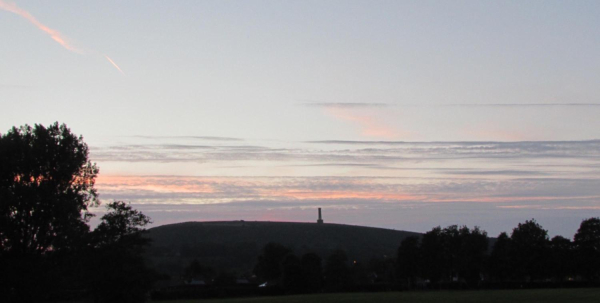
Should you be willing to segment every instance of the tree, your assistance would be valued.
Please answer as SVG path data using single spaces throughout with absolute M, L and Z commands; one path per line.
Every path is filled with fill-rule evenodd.
M 398 276 L 409 289 L 413 287 L 420 272 L 420 266 L 421 262 L 420 257 L 421 254 L 419 244 L 419 237 L 411 236 L 404 239 L 401 243 L 397 253 L 397 266 Z
M 576 247 L 576 251 L 577 259 L 579 262 L 578 266 L 580 273 L 584 275 L 587 279 L 594 280 L 600 278 L 600 218 L 588 218 L 582 222 L 574 238 L 574 243 Z
M 149 239 L 141 237 L 146 225 L 151 223 L 150 218 L 146 216 L 139 211 L 132 208 L 131 205 L 122 201 L 114 201 L 107 205 L 108 212 L 101 218 L 101 222 L 92 233 L 95 246 L 100 247 L 113 245 L 134 244 L 136 245 L 128 245 L 129 248 L 140 248 L 149 243 Z
M 195 279 L 202 280 L 206 280 L 206 279 L 210 280 L 216 276 L 216 272 L 212 267 L 204 266 L 195 258 L 184 270 L 184 278 L 188 283 Z
M 271 281 L 278 280 L 282 275 L 282 263 L 284 259 L 287 255 L 291 253 L 291 250 L 284 246 L 278 243 L 271 242 L 265 245 L 263 249 L 262 253 L 259 257 L 257 265 L 255 266 L 254 273 L 263 281 Z
M 445 275 L 448 265 L 446 261 L 447 256 L 445 256 L 443 239 L 441 227 L 438 226 L 423 235 L 421 241 L 421 252 L 422 260 L 421 267 L 423 278 L 430 280 L 431 283 L 438 283 Z
M 510 237 L 503 231 L 497 238 L 492 250 L 490 257 L 488 260 L 488 267 L 491 277 L 497 281 L 505 281 L 512 276 L 513 272 L 511 258 L 511 248 L 512 241 Z
M 149 291 L 156 277 L 156 273 L 146 267 L 143 256 L 144 249 L 149 243 L 149 239 L 143 237 L 144 227 L 151 222 L 149 218 L 131 207 L 131 205 L 121 201 L 115 201 L 107 205 L 108 212 L 101 218 L 101 222 L 91 234 L 93 250 L 89 262 L 91 266 L 89 272 L 90 276 L 90 286 L 95 300 L 101 302 L 144 302 Z
M 306 287 L 306 281 L 304 277 L 303 271 L 300 258 L 290 253 L 282 260 L 282 283 L 287 293 L 300 293 L 305 291 Z
M 0 268 L 0 293 L 7 294 L 2 298 L 9 300 L 28 301 L 41 299 L 65 285 L 76 285 L 64 280 L 74 274 L 76 261 L 72 257 L 74 251 L 83 246 L 89 229 L 87 223 L 92 214 L 88 212 L 88 207 L 99 205 L 94 183 L 98 168 L 88 160 L 88 146 L 65 125 L 55 123 L 46 128 L 37 124 L 33 127 L 26 125 L 19 128 L 14 127 L 5 134 L 0 134 Z
M 487 233 L 477 227 L 472 230 L 465 226 L 459 227 L 455 224 L 442 229 L 437 227 L 428 232 L 423 236 L 421 244 L 421 250 L 423 258 L 421 266 L 425 277 L 429 279 L 432 283 L 441 282 L 447 282 L 459 280 L 467 283 L 472 286 L 479 282 L 483 268 L 488 245 Z
M 574 273 L 574 261 L 575 257 L 573 249 L 573 244 L 570 239 L 565 238 L 561 236 L 556 236 L 551 239 L 550 244 L 550 273 L 557 281 L 562 282 L 568 276 Z
M 542 278 L 547 272 L 549 256 L 549 241 L 547 231 L 533 219 L 528 220 L 524 223 L 519 223 L 517 227 L 513 229 L 511 236 L 511 253 L 512 267 L 517 278 L 528 280 L 531 279 Z
M 322 264 L 322 260 L 317 254 L 313 253 L 307 253 L 302 256 L 301 260 L 301 264 L 304 276 L 306 280 L 306 290 L 309 292 L 317 292 L 321 290 L 323 282 Z
M 98 205 L 97 194 L 93 184 L 99 169 L 88 160 L 88 147 L 81 136 L 74 135 L 66 125 L 55 123 L 47 128 L 37 123 L 33 128 L 27 125 L 18 128 L 14 127 L 5 134 L 0 136 L 0 253 L 31 254 L 41 254 L 50 250 L 55 251 L 71 248 L 90 230 L 86 224 L 92 215 L 88 211 L 88 207 Z
M 348 267 L 348 258 L 346 253 L 342 250 L 336 250 L 327 258 L 324 271 L 325 277 L 325 286 L 328 291 L 343 291 L 348 290 L 351 281 L 350 271 Z
M 97 298 L 109 301 L 142 301 L 153 277 L 152 273 L 146 269 L 142 256 L 143 249 L 149 241 L 141 236 L 143 227 L 151 222 L 147 217 L 124 202 L 113 202 L 108 205 L 109 212 L 103 217 L 99 226 L 91 233 L 87 224 L 92 215 L 87 208 L 99 205 L 94 183 L 99 169 L 88 160 L 88 147 L 81 136 L 74 135 L 66 125 L 55 123 L 46 128 L 42 125 L 14 127 L 5 134 L 0 134 L 0 289 L 2 299 L 10 301 L 60 300 L 63 296 L 91 289 L 98 294 Z
M 466 281 L 469 286 L 473 287 L 481 281 L 481 274 L 483 273 L 488 247 L 488 243 L 487 232 L 480 229 L 476 226 L 472 230 L 465 226 L 464 226 L 459 229 L 459 252 L 456 254 L 457 258 L 457 270 L 458 276 Z

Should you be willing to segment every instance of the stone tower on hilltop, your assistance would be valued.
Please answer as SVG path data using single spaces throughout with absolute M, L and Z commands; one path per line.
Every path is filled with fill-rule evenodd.
M 319 224 L 323 224 L 323 221 L 321 212 L 321 208 L 318 208 L 318 218 L 317 223 Z

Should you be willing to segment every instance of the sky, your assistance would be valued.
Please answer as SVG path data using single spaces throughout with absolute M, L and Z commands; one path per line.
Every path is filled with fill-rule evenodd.
M 96 185 L 103 203 L 123 199 L 152 218 L 153 226 L 186 221 L 253 220 L 314 222 L 321 206 L 325 222 L 379 227 L 421 232 L 454 224 L 480 227 L 493 236 L 510 231 L 521 222 L 534 218 L 552 235 L 573 236 L 582 220 L 600 215 L 600 1 L 106 1 L 0 1 L 0 133 L 24 124 L 65 123 L 90 146 L 90 159 L 101 168 Z

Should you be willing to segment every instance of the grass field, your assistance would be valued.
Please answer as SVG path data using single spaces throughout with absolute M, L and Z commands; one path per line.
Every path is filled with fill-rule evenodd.
M 405 302 L 410 303 L 431 303 L 435 302 L 446 303 L 473 303 L 477 302 L 494 303 L 525 303 L 582 302 L 600 302 L 600 289 L 547 289 L 525 290 L 496 290 L 474 291 L 442 291 L 420 292 L 399 292 L 377 293 L 353 293 L 306 295 L 294 296 L 270 297 L 214 300 L 198 300 L 162 301 L 173 303 L 273 303 L 277 302 L 296 303 L 306 302 L 317 303 L 342 302 L 369 303 Z

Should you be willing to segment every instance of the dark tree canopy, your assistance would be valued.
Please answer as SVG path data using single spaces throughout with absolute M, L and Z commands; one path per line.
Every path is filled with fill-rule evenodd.
M 551 270 L 550 274 L 559 281 L 564 281 L 566 277 L 574 273 L 574 261 L 575 257 L 573 249 L 573 244 L 571 240 L 560 236 L 556 236 L 551 239 L 550 244 L 550 249 L 551 253 L 550 256 L 549 267 Z
M 487 233 L 476 226 L 472 229 L 464 226 L 459 229 L 458 242 L 458 253 L 456 254 L 457 262 L 456 273 L 469 284 L 474 285 L 480 282 L 482 273 L 484 269 L 488 247 L 488 242 Z
M 419 238 L 412 236 L 404 239 L 401 243 L 397 253 L 397 266 L 398 276 L 408 287 L 412 287 L 416 278 L 420 275 L 421 253 L 419 243 Z
M 430 231 L 424 234 L 421 240 L 422 273 L 424 278 L 431 280 L 429 281 L 437 282 L 442 278 L 448 265 L 445 261 L 444 250 L 444 246 L 442 232 L 442 230 L 439 226 L 434 228 Z
M 483 270 L 488 244 L 487 233 L 474 226 L 472 230 L 465 226 L 452 225 L 443 229 L 437 227 L 423 235 L 421 244 L 422 260 L 422 268 L 424 276 L 434 282 L 457 280 L 463 280 L 468 283 L 473 284 L 478 283 Z
M 301 260 L 301 264 L 306 282 L 306 287 L 309 292 L 315 292 L 321 289 L 323 281 L 322 272 L 322 260 L 317 254 L 313 253 L 307 253 L 302 256 Z
M 574 238 L 574 243 L 576 247 L 576 251 L 577 259 L 579 262 L 578 266 L 580 270 L 588 279 L 596 279 L 600 278 L 600 218 L 588 218 L 582 222 Z
M 507 233 L 502 232 L 497 238 L 492 251 L 490 255 L 488 268 L 491 276 L 494 280 L 498 281 L 502 281 L 508 279 L 512 275 L 511 248 L 511 240 Z
M 103 246 L 126 241 L 132 241 L 145 242 L 145 239 L 141 238 L 142 232 L 147 224 L 151 223 L 149 218 L 139 211 L 134 209 L 128 204 L 122 201 L 114 201 L 107 205 L 108 212 L 101 218 L 101 222 L 93 232 L 94 235 L 95 245 Z
M 282 263 L 285 257 L 289 254 L 291 254 L 291 250 L 284 246 L 278 243 L 271 242 L 271 243 L 266 244 L 262 251 L 262 253 L 259 257 L 258 262 L 254 270 L 255 274 L 263 281 L 270 281 L 279 279 L 282 275 Z
M 342 291 L 347 289 L 351 282 L 350 278 L 350 270 L 348 266 L 348 257 L 345 251 L 338 249 L 333 252 L 326 260 L 324 271 L 325 279 L 325 287 L 330 291 Z
M 22 302 L 43 301 L 67 298 L 77 292 L 81 296 L 93 294 L 97 301 L 117 302 L 122 301 L 143 301 L 154 278 L 153 273 L 146 268 L 142 254 L 148 240 L 142 236 L 143 227 L 151 222 L 147 217 L 124 202 L 109 203 L 107 212 L 96 229 L 91 233 L 88 224 L 91 214 L 87 208 L 99 205 L 98 195 L 93 185 L 99 169 L 88 160 L 88 147 L 81 136 L 74 135 L 67 126 L 55 123 L 47 127 L 41 125 L 14 127 L 5 134 L 0 134 L 0 292 L 4 300 Z
M 143 236 L 144 226 L 150 223 L 150 219 L 139 211 L 135 210 L 127 203 L 120 201 L 115 201 L 107 205 L 108 212 L 102 216 L 100 225 L 92 232 L 92 250 L 90 254 L 89 267 L 91 292 L 96 302 L 145 302 L 145 295 L 150 289 L 157 274 L 146 266 L 143 256 L 144 248 L 149 244 L 149 240 Z
M 547 231 L 533 219 L 528 220 L 524 223 L 519 223 L 517 227 L 513 229 L 511 236 L 511 259 L 513 264 L 511 267 L 515 275 L 519 277 L 528 277 L 532 279 L 540 277 L 544 275 L 548 269 L 547 264 L 549 260 L 549 246 L 550 244 Z
M 47 127 L 37 124 L 33 127 L 26 125 L 19 128 L 14 127 L 5 134 L 0 134 L 0 251 L 5 252 L 13 252 L 19 254 L 40 254 L 49 250 L 55 251 L 70 247 L 88 231 L 87 221 L 91 215 L 88 211 L 88 207 L 98 205 L 97 194 L 93 184 L 99 169 L 88 160 L 88 147 L 81 136 L 76 136 L 63 124 L 55 123 Z
M 193 280 L 197 280 L 212 279 L 216 276 L 215 270 L 211 267 L 202 265 L 196 258 L 184 269 L 184 276 L 185 280 L 189 283 Z

